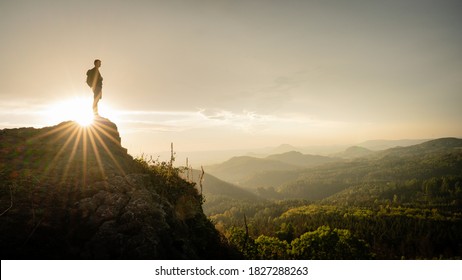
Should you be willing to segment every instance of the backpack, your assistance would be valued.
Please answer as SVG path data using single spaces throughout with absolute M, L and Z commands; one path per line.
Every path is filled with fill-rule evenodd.
M 87 74 L 86 82 L 89 87 L 93 87 L 93 82 L 94 78 L 93 77 L 94 75 L 92 69 L 91 69 L 87 71 L 86 76 Z

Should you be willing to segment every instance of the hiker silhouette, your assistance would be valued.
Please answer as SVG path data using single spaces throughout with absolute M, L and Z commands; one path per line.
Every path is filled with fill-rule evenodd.
M 95 60 L 94 61 L 94 66 L 93 68 L 88 70 L 86 74 L 87 75 L 87 79 L 86 81 L 88 85 L 92 90 L 94 94 L 93 109 L 93 113 L 98 116 L 98 103 L 99 101 L 102 97 L 102 83 L 103 79 L 99 71 L 99 69 L 101 66 L 101 60 L 97 59 Z

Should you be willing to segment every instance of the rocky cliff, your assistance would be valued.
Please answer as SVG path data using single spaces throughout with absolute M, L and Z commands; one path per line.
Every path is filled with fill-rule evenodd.
M 39 129 L 29 128 L 8 129 L 0 130 L 0 259 L 212 259 L 229 257 L 229 252 L 217 232 L 202 211 L 202 199 L 194 185 L 181 179 L 175 169 L 164 164 L 150 165 L 141 160 L 134 160 L 121 145 L 120 137 L 116 125 L 107 119 L 97 118 L 90 127 L 82 127 L 73 122 L 64 122 L 56 126 Z

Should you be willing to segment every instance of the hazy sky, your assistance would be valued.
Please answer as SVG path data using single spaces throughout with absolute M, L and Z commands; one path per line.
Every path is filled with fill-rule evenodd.
M 53 118 L 53 105 L 76 97 L 91 98 L 92 93 L 85 83 L 85 71 L 92 67 L 94 58 L 102 59 L 101 73 L 104 78 L 102 106 L 107 106 L 108 115 L 119 127 L 124 145 L 133 154 L 168 150 L 172 141 L 178 150 L 197 150 L 264 147 L 288 143 L 296 146 L 355 143 L 370 139 L 432 138 L 448 136 L 462 137 L 462 1 L 457 0 L 317 1 L 202 0 L 168 1 L 46 1 L 0 0 L 0 128 L 53 125 L 66 120 Z

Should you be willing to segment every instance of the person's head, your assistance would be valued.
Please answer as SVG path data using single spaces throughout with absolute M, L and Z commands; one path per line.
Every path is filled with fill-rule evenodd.
M 95 62 L 94 63 L 95 67 L 99 68 L 101 65 L 101 60 L 97 59 L 93 61 Z

